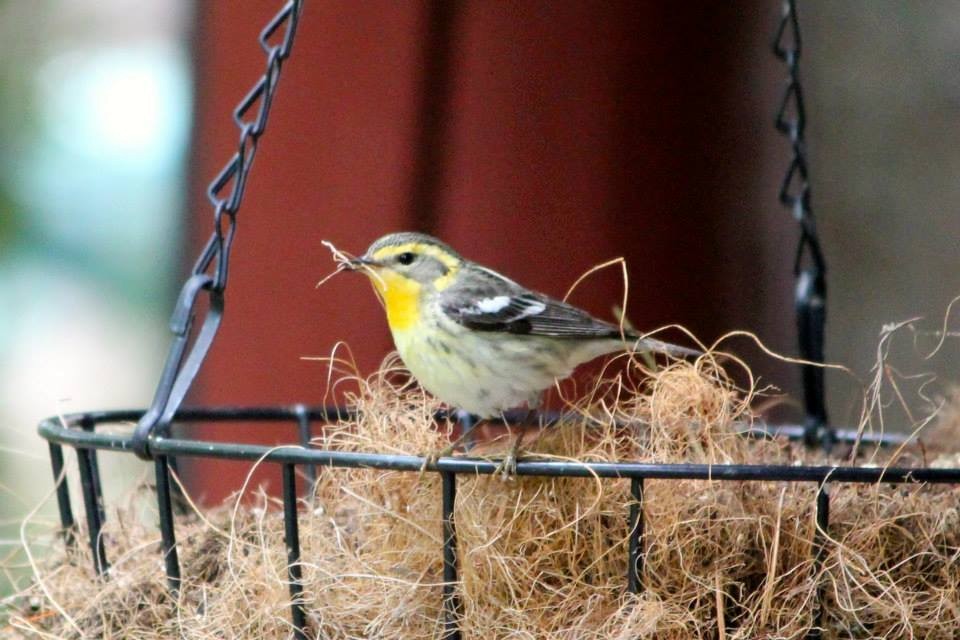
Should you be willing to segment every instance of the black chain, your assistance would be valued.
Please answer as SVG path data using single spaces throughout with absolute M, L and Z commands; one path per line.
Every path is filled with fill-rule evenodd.
M 303 0 L 289 0 L 261 31 L 258 40 L 266 55 L 266 71 L 234 110 L 233 118 L 240 132 L 237 150 L 208 187 L 207 194 L 214 211 L 214 229 L 181 290 L 170 323 L 174 338 L 151 406 L 138 423 L 133 436 L 133 447 L 138 456 L 150 459 L 149 438 L 153 432 L 165 432 L 188 391 L 210 347 L 222 320 L 230 252 L 236 228 L 236 216 L 242 202 L 248 177 L 256 152 L 259 138 L 264 133 L 284 61 L 290 56 L 303 4 Z M 193 331 L 197 320 L 199 301 L 203 292 L 207 295 L 208 305 L 199 330 Z M 282 38 L 274 37 L 282 32 Z
M 800 356 L 812 362 L 823 362 L 826 312 L 826 267 L 811 208 L 805 136 L 806 117 L 803 92 L 799 76 L 799 60 L 802 48 L 801 37 L 795 0 L 784 0 L 782 17 L 776 32 L 773 47 L 774 54 L 786 64 L 788 75 L 786 87 L 775 121 L 776 128 L 789 139 L 793 155 L 780 188 L 779 201 L 792 212 L 800 227 L 800 237 L 795 255 L 794 272 L 796 279 L 795 306 L 797 317 Z M 804 365 L 802 370 L 806 416 L 805 441 L 811 445 L 820 442 L 827 446 L 832 442 L 832 432 L 828 426 L 825 403 L 824 372 L 821 367 Z

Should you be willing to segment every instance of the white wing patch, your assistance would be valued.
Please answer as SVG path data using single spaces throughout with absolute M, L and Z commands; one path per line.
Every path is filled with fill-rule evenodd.
M 533 298 L 524 296 L 516 297 L 508 295 L 499 295 L 478 299 L 469 306 L 456 311 L 461 315 L 487 319 L 492 322 L 510 322 L 542 313 L 546 308 L 546 304 Z
M 496 313 L 507 307 L 511 301 L 511 297 L 504 295 L 481 299 L 476 304 L 476 310 L 481 313 Z
M 539 314 L 546 310 L 546 304 L 537 300 L 528 300 L 526 306 L 526 307 L 520 317 L 526 317 Z

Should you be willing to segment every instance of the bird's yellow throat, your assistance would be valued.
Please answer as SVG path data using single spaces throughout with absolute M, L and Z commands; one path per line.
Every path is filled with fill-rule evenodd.
M 421 291 L 421 285 L 416 281 L 386 269 L 379 272 L 380 278 L 370 278 L 373 285 L 384 304 L 389 325 L 392 331 L 405 331 L 416 325 L 419 320 L 419 299 Z
M 371 277 L 374 287 L 385 306 L 389 325 L 393 332 L 409 330 L 419 322 L 419 309 L 422 286 L 418 281 L 396 272 L 388 267 L 377 271 L 379 277 Z M 376 252 L 373 256 L 374 260 L 383 261 L 403 253 L 412 252 L 432 257 L 442 263 L 448 272 L 430 284 L 436 291 L 441 291 L 452 284 L 461 266 L 460 260 L 438 247 L 420 243 L 407 243 L 405 244 L 386 247 Z

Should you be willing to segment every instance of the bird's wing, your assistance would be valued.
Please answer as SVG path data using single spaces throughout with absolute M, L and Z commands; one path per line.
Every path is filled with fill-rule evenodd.
M 452 287 L 444 292 L 441 304 L 446 315 L 462 325 L 473 330 L 545 336 L 560 338 L 585 338 L 620 337 L 619 327 L 594 318 L 584 311 L 565 303 L 526 289 L 495 272 L 478 266 L 483 276 Z

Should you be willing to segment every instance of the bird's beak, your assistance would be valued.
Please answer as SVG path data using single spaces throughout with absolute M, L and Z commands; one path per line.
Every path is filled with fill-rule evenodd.
M 364 257 L 358 257 L 349 260 L 348 264 L 348 268 L 352 270 L 360 270 L 363 266 L 372 267 L 380 267 L 380 262 Z

